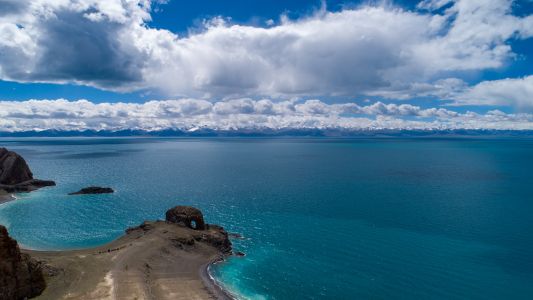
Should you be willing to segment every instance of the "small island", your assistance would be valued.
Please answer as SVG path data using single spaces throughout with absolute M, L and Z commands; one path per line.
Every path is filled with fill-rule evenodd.
M 67 195 L 78 195 L 97 194 L 107 194 L 114 193 L 114 191 L 112 188 L 106 187 L 100 187 L 92 186 L 90 187 L 84 188 L 79 191 L 70 193 Z

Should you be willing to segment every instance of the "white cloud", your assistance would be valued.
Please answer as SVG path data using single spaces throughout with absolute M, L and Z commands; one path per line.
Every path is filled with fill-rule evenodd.
M 327 104 L 319 100 L 276 102 L 268 99 L 256 100 L 243 98 L 214 103 L 200 99 L 187 99 L 160 101 L 150 101 L 142 104 L 130 103 L 93 103 L 87 100 L 69 101 L 64 99 L 50 100 L 32 100 L 20 102 L 10 101 L 0 101 L 0 131 L 21 131 L 54 129 L 59 130 L 121 130 L 128 129 L 152 131 L 166 129 L 190 130 L 200 128 L 207 128 L 217 130 L 236 130 L 253 129 L 257 130 L 300 129 L 345 129 L 349 130 L 366 129 L 522 129 L 533 130 L 533 114 L 507 114 L 500 111 L 491 111 L 485 114 L 479 114 L 471 112 L 462 113 L 442 108 L 424 108 L 407 104 L 386 104 L 379 102 L 363 106 L 354 103 L 334 104 Z
M 150 19 L 151 0 L 36 0 L 26 1 L 0 0 L 0 6 L 6 10 L 0 16 L 0 79 L 28 82 L 78 83 L 116 91 L 148 89 L 159 90 L 169 95 L 203 98 L 258 96 L 287 98 L 293 95 L 380 95 L 386 97 L 409 98 L 431 88 L 436 96 L 449 86 L 440 87 L 440 83 L 465 71 L 476 71 L 502 67 L 514 55 L 508 43 L 510 39 L 531 37 L 533 16 L 523 18 L 511 15 L 511 0 L 456 1 L 430 0 L 420 3 L 420 11 L 406 11 L 398 8 L 363 6 L 334 13 L 322 10 L 315 15 L 297 20 L 283 19 L 280 24 L 272 24 L 267 28 L 233 25 L 221 17 L 208 21 L 202 31 L 192 31 L 188 36 L 180 37 L 168 30 L 151 28 L 146 24 Z M 442 15 L 432 11 L 447 4 L 447 8 Z
M 465 90 L 464 92 L 456 96 L 456 105 L 488 105 L 503 106 L 512 105 L 523 110 L 533 110 L 533 75 L 520 78 L 512 78 L 490 81 L 485 81 Z

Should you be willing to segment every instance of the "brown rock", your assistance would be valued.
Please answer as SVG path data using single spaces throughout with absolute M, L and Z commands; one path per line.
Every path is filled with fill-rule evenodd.
M 244 238 L 241 234 L 237 233 L 229 233 L 229 237 L 235 239 L 244 239 Z
M 28 181 L 33 179 L 33 175 L 28 166 L 26 162 L 21 156 L 14 152 L 8 150 L 4 148 L 0 148 L 0 184 L 9 185 L 13 185 Z
M 201 241 L 211 245 L 216 248 L 223 253 L 227 254 L 231 254 L 232 248 L 232 244 L 228 236 L 228 234 L 223 227 L 216 225 L 208 224 L 208 232 L 204 234 L 198 235 L 194 238 L 198 241 Z
M 30 298 L 40 295 L 46 286 L 40 264 L 31 258 L 26 254 L 22 254 L 16 241 L 9 237 L 6 227 L 0 225 L 0 299 L 12 299 L 14 300 Z
M 0 190 L 3 190 L 9 193 L 25 192 L 29 192 L 45 186 L 55 186 L 55 182 L 34 179 L 31 171 L 25 160 L 21 156 L 14 152 L 8 150 L 4 148 L 0 148 Z
M 103 194 L 114 193 L 114 191 L 112 188 L 104 187 L 106 188 L 100 187 L 91 186 L 91 187 L 84 188 L 77 192 L 69 193 L 69 195 L 75 195 L 94 194 Z
M 166 212 L 166 221 L 169 222 L 183 225 L 189 228 L 197 230 L 206 230 L 207 228 L 201 211 L 193 207 L 185 206 L 176 206 Z

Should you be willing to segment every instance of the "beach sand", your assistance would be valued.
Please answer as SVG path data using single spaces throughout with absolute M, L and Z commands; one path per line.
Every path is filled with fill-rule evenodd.
M 232 299 L 210 279 L 207 273 L 207 267 L 212 263 L 223 258 L 226 254 L 212 242 L 211 236 L 220 239 L 220 230 L 214 227 L 204 231 L 198 231 L 162 221 L 145 222 L 142 226 L 129 230 L 127 234 L 106 245 L 92 249 L 67 251 L 41 251 L 23 250 L 34 258 L 42 262 L 48 287 L 38 299 L 202 299 Z

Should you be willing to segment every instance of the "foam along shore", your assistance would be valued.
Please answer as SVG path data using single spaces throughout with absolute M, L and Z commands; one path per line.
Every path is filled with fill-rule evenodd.
M 230 295 L 222 290 L 209 276 L 207 267 L 231 254 L 232 248 L 227 232 L 220 226 L 206 224 L 200 211 L 191 207 L 179 206 L 167 211 L 166 221 L 145 222 L 139 226 L 127 229 L 125 235 L 108 244 L 90 249 L 66 251 L 46 251 L 24 250 L 20 251 L 16 241 L 10 238 L 5 227 L 0 226 L 0 254 L 5 252 L 5 262 L 0 261 L 0 299 L 23 299 L 37 296 L 35 299 L 232 299 Z

